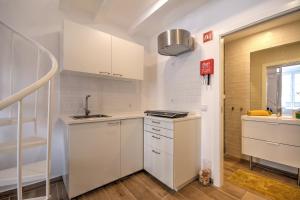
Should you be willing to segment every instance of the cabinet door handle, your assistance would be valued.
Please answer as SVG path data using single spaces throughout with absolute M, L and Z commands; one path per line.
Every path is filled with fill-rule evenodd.
M 113 72 L 113 76 L 117 76 L 122 77 L 123 75 L 122 74 L 114 73 Z
M 152 138 L 159 139 L 161 138 L 159 137 L 157 137 L 152 135 Z
M 152 119 L 152 123 L 159 124 L 161 123 L 158 121 L 153 121 Z
M 279 146 L 281 145 L 279 143 L 271 142 L 265 142 L 268 144 Z
M 160 154 L 161 153 L 154 150 L 151 151 L 156 154 Z
M 120 121 L 116 121 L 118 122 L 109 122 L 106 124 L 113 126 L 121 124 L 120 123 Z
M 152 130 L 156 131 L 160 131 L 160 129 L 152 128 Z
M 105 74 L 110 75 L 110 73 L 108 72 L 104 72 L 100 71 L 99 74 Z
M 278 123 L 274 122 L 267 122 L 268 125 L 278 125 Z

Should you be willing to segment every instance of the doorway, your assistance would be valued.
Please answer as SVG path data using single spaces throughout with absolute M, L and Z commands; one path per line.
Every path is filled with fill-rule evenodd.
M 252 109 L 266 110 L 272 99 L 267 95 L 271 96 L 271 82 L 268 83 L 266 72 L 270 72 L 270 78 L 272 70 L 268 67 L 279 64 L 286 66 L 294 66 L 280 71 L 280 80 L 285 80 L 281 85 L 280 96 L 279 100 L 276 99 L 276 105 L 271 108 L 275 114 L 278 108 L 283 106 L 282 113 L 292 116 L 292 112 L 298 108 L 298 86 L 294 85 L 299 81 L 296 64 L 300 61 L 300 20 L 300 12 L 295 12 L 250 27 L 223 37 L 224 43 L 224 92 L 225 96 L 224 105 L 224 184 L 232 184 L 229 180 L 245 175 L 240 172 L 247 172 L 249 176 L 257 177 L 263 177 L 267 179 L 274 180 L 284 185 L 288 185 L 292 187 L 297 183 L 297 169 L 260 159 L 255 159 L 256 166 L 253 171 L 249 170 L 249 157 L 242 152 L 242 123 L 241 116 L 247 115 L 247 111 Z M 257 189 L 257 193 L 264 197 L 263 191 Z M 278 88 L 276 87 L 275 97 L 278 98 Z M 256 190 L 248 185 L 251 191 Z M 295 72 L 288 71 L 293 69 Z

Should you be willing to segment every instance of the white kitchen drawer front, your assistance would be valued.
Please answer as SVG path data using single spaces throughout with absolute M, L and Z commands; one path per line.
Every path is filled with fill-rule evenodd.
M 267 160 L 269 160 L 294 167 L 299 168 L 300 168 L 300 147 L 291 146 L 277 143 L 252 139 L 243 137 L 242 140 L 242 153 L 248 155 Z
M 162 152 L 158 155 L 153 155 L 156 156 L 157 156 L 159 160 L 158 162 L 159 166 L 159 173 L 160 171 L 159 177 L 161 177 L 159 180 L 161 181 L 171 188 L 173 188 L 173 156 L 169 154 Z M 156 154 L 155 151 L 154 154 Z
M 146 131 L 144 131 L 144 137 L 145 139 L 144 144 L 163 152 L 173 155 L 173 139 L 168 138 L 163 136 Z
M 272 122 L 268 122 L 250 121 L 242 120 L 243 125 L 242 132 L 243 137 L 253 138 L 256 139 L 270 141 L 278 143 L 292 145 L 296 146 L 300 146 L 300 126 L 296 125 L 285 124 L 281 124 Z
M 154 162 L 153 158 L 154 158 L 152 155 L 152 147 L 147 145 L 144 145 L 144 169 L 151 174 L 153 174 L 153 168 Z
M 173 188 L 173 156 L 158 149 L 152 148 L 148 148 L 146 147 L 147 150 L 149 155 L 148 159 L 151 160 L 151 164 L 149 164 L 149 171 L 145 168 L 146 170 L 162 182 L 172 188 Z
M 161 135 L 171 138 L 173 138 L 173 130 L 171 130 L 163 128 L 150 125 L 146 124 L 144 124 L 144 130 L 150 132 Z
M 175 125 L 171 122 L 168 122 L 157 119 L 153 119 L 145 117 L 144 119 L 144 123 L 150 125 L 163 128 L 173 130 L 173 125 Z

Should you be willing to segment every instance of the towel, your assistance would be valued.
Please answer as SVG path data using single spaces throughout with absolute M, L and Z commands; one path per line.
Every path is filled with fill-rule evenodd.
M 267 116 L 272 115 L 272 112 L 267 110 L 249 110 L 247 113 L 248 116 Z
M 298 119 L 300 119 L 300 111 L 297 111 L 295 114 L 295 118 Z

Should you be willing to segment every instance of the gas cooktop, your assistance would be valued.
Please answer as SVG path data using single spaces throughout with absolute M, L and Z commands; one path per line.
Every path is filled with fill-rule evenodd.
M 154 116 L 168 118 L 179 118 L 186 117 L 188 114 L 188 112 L 175 111 L 163 110 L 148 110 L 144 112 L 147 116 Z

